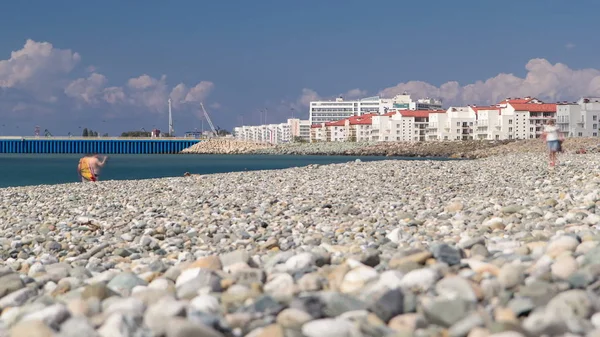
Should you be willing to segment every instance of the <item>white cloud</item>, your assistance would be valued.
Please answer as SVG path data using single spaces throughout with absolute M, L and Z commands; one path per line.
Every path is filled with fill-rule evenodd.
M 303 90 L 302 88 L 302 94 L 298 100 L 299 105 L 308 106 L 312 100 L 313 101 L 320 100 L 321 96 L 315 91 L 311 89 L 304 88 Z
M 188 103 L 200 102 L 206 98 L 214 87 L 214 83 L 207 81 L 202 81 L 189 89 L 185 84 L 181 83 L 170 89 L 165 74 L 158 79 L 145 74 L 138 77 L 129 79 L 124 87 L 106 87 L 106 80 L 101 84 L 99 80 L 92 82 L 91 77 L 87 79 L 78 79 L 70 83 L 65 92 L 66 95 L 88 103 L 95 103 L 101 100 L 106 103 L 113 105 L 126 105 L 139 107 L 151 112 L 162 113 L 166 111 L 168 97 L 172 97 L 172 103 L 174 108 L 178 108 Z
M 346 99 L 354 99 L 363 98 L 367 96 L 367 91 L 356 88 L 348 91 L 344 94 L 339 95 Z
M 81 69 L 87 73 L 86 77 L 73 79 L 72 74 L 82 60 L 79 54 L 68 49 L 60 49 L 47 42 L 38 42 L 28 39 L 21 50 L 13 51 L 8 59 L 0 61 L 0 92 L 3 96 L 2 106 L 13 111 L 25 111 L 27 107 L 33 107 L 57 103 L 66 98 L 78 107 L 89 105 L 99 106 L 103 104 L 117 108 L 128 108 L 137 107 L 139 111 L 160 112 L 166 112 L 167 100 L 171 92 L 180 96 L 177 105 L 205 100 L 214 87 L 214 83 L 207 81 L 202 81 L 189 88 L 182 83 L 172 88 L 167 83 L 166 76 L 154 78 L 146 74 L 129 79 L 123 86 L 109 85 L 109 80 L 91 64 Z
M 527 74 L 522 79 L 512 74 L 501 73 L 494 77 L 463 86 L 454 81 L 445 83 L 438 87 L 419 81 L 412 81 L 399 84 L 393 87 L 383 89 L 380 94 L 387 97 L 406 91 L 417 97 L 435 97 L 443 99 L 448 104 L 488 104 L 495 103 L 507 97 L 517 97 L 530 96 L 551 102 L 561 100 L 572 100 L 582 96 L 600 94 L 600 71 L 596 69 L 572 69 L 561 63 L 552 64 L 545 59 L 537 58 L 529 61 L 526 65 Z
M 214 83 L 207 81 L 202 81 L 192 88 L 188 88 L 185 84 L 181 83 L 174 87 L 171 91 L 170 96 L 173 102 L 174 107 L 182 104 L 191 103 L 197 103 L 205 100 L 214 87 Z
M 125 93 L 121 87 L 117 87 L 113 86 L 114 87 L 108 87 L 103 90 L 103 92 L 102 96 L 103 100 L 110 104 L 116 104 L 125 103 L 127 100 Z
M 67 96 L 82 100 L 84 102 L 90 104 L 97 104 L 99 101 L 99 95 L 102 94 L 108 81 L 105 76 L 97 73 L 93 73 L 87 78 L 80 78 L 70 83 L 65 89 L 65 93 Z
M 12 52 L 9 59 L 0 61 L 0 88 L 23 88 L 30 84 L 34 84 L 66 75 L 70 73 L 81 60 L 80 55 L 69 50 L 64 50 L 58 49 L 48 42 L 38 42 L 28 39 L 22 49 Z
M 296 108 L 304 106 L 305 107 L 309 106 L 310 102 L 319 100 L 328 99 L 333 99 L 333 96 L 328 97 L 319 95 L 316 91 L 312 90 L 313 89 L 304 88 L 300 97 L 296 102 L 292 103 L 292 107 Z M 346 99 L 356 99 L 364 97 L 367 95 L 367 91 L 356 88 L 343 93 L 334 97 L 342 97 Z
M 522 78 L 512 74 L 502 73 L 485 80 L 462 86 L 457 81 L 451 81 L 444 83 L 439 87 L 423 81 L 414 81 L 402 82 L 392 87 L 382 89 L 378 94 L 384 97 L 391 97 L 406 91 L 416 98 L 432 97 L 442 99 L 445 105 L 488 104 L 496 103 L 507 97 L 518 97 L 531 96 L 550 102 L 569 100 L 574 100 L 582 96 L 600 96 L 600 70 L 591 68 L 583 69 L 573 69 L 562 63 L 552 64 L 543 57 L 529 60 L 525 67 L 528 73 Z M 304 89 L 296 104 L 306 107 L 311 100 L 324 99 L 318 93 L 310 89 Z M 343 96 L 349 98 L 364 97 L 367 92 L 357 89 L 352 89 Z
M 132 78 L 128 80 L 126 88 L 126 94 L 129 99 L 128 102 L 136 106 L 143 107 L 148 109 L 153 112 L 166 112 L 168 87 L 166 83 L 166 76 L 164 75 L 159 79 L 154 78 L 145 74 L 136 78 Z

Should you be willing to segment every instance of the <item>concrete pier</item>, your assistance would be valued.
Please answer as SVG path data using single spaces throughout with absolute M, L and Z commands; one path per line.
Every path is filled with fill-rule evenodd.
M 179 138 L 100 138 L 66 137 L 62 138 L 58 137 L 47 138 L 9 137 L 0 137 L 0 153 L 21 153 L 66 154 L 95 153 L 108 154 L 175 154 L 199 142 L 199 139 Z

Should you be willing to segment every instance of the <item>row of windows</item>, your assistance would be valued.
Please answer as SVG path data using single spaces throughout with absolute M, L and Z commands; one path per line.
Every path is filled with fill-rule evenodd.
M 330 114 L 315 114 L 314 112 L 335 112 L 346 113 L 350 112 L 351 113 L 355 111 L 356 111 L 356 109 L 350 108 L 313 108 L 312 111 L 313 112 L 312 114 L 314 117 L 315 115 L 326 116 Z

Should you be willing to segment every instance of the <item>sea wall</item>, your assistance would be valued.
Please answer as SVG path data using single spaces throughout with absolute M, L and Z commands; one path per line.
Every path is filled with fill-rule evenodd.
M 137 139 L 106 139 L 100 138 L 96 139 L 82 138 L 0 138 L 0 153 L 5 153 L 26 154 L 31 153 L 42 154 L 75 154 L 92 153 L 115 154 L 176 154 L 185 149 L 201 141 L 194 139 Z
M 109 181 L 0 189 L 0 306 L 2 313 L 0 336 L 210 336 L 217 337 L 248 336 L 599 336 L 598 276 L 600 265 L 600 166 L 600 154 L 566 155 L 562 165 L 550 170 L 544 153 L 522 153 L 469 161 L 394 160 L 310 166 L 298 168 L 133 181 Z

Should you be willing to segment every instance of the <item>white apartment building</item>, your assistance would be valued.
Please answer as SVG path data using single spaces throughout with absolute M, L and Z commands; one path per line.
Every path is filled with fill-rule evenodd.
M 404 93 L 391 98 L 383 98 L 376 96 L 365 98 L 359 100 L 345 101 L 341 98 L 338 98 L 334 101 L 316 101 L 310 102 L 309 113 L 309 120 L 311 124 L 317 124 L 331 122 L 349 118 L 353 116 L 360 116 L 366 114 L 384 114 L 393 110 L 442 110 L 442 101 L 430 98 L 420 99 L 413 101 L 410 94 Z
M 426 140 L 467 140 L 474 139 L 474 127 L 476 119 L 476 113 L 468 106 L 466 107 L 451 107 L 444 113 L 438 113 L 430 114 L 429 121 Z
M 600 103 L 600 97 L 582 97 L 575 103 L 563 103 L 557 105 L 556 122 L 557 125 L 565 137 L 597 137 L 600 133 L 599 129 Z
M 294 141 L 295 137 L 299 137 L 305 141 L 310 141 L 310 122 L 307 120 L 289 119 L 286 123 L 264 125 L 252 126 L 243 126 L 234 128 L 234 137 L 239 140 L 258 142 L 265 142 L 275 144 L 282 143 L 286 143 Z
M 504 108 L 502 108 L 500 121 L 501 129 L 501 135 L 500 139 L 526 139 L 539 138 L 543 131 L 543 126 L 550 120 L 554 120 L 556 113 L 556 104 L 536 103 L 510 103 Z
M 432 114 L 443 113 L 446 111 L 440 110 L 398 110 L 384 114 L 372 117 L 372 122 L 371 141 L 425 141 L 427 138 L 427 130 L 429 123 L 429 119 Z
M 359 116 L 372 113 L 381 114 L 392 107 L 392 100 L 387 99 L 383 99 L 378 96 L 374 96 L 357 100 L 346 101 L 342 98 L 338 98 L 334 101 L 316 101 L 310 102 L 309 113 L 309 120 L 311 124 L 317 124 L 331 122 L 341 120 L 355 116 Z
M 360 142 L 365 141 L 369 141 L 371 137 L 372 117 L 377 116 L 376 114 L 366 114 L 361 116 L 355 116 L 342 120 L 312 125 L 311 130 L 311 141 L 313 142 L 328 141 L 326 142 L 353 141 Z
M 311 125 L 311 134 L 310 141 L 313 142 L 324 142 L 329 141 L 327 137 L 328 136 L 327 127 L 324 125 L 327 123 L 322 123 L 320 124 L 315 124 Z
M 417 101 L 413 101 L 410 94 L 405 92 L 400 95 L 396 95 L 393 99 L 392 108 L 400 110 L 442 110 L 442 101 L 438 99 L 429 98 L 421 99 L 417 99 Z
M 470 106 L 470 108 L 477 117 L 474 126 L 474 139 L 483 140 L 490 140 L 499 139 L 504 136 L 501 131 L 501 112 L 502 108 L 495 106 L 488 106 L 484 107 Z

